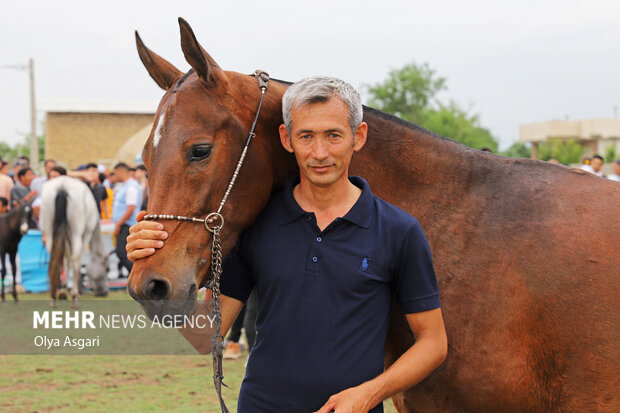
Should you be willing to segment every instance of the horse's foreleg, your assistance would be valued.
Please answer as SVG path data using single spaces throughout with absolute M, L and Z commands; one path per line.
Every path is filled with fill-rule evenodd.
M 5 260 L 5 256 L 4 252 L 1 252 L 0 255 L 1 267 L 0 271 L 1 275 L 1 285 L 2 283 L 1 290 L 1 297 L 3 304 L 5 301 L 4 280 L 5 280 L 6 272 Z
M 16 288 L 16 276 L 17 270 L 16 259 L 17 251 L 11 251 L 9 254 L 9 258 L 11 263 L 12 271 L 12 295 L 16 303 L 18 302 L 18 298 Z

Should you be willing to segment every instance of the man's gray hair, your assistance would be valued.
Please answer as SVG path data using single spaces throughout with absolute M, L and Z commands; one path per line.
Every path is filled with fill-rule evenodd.
M 303 79 L 290 86 L 283 96 L 282 101 L 282 107 L 284 124 L 290 136 L 291 133 L 292 121 L 291 112 L 294 108 L 316 103 L 326 102 L 332 97 L 337 97 L 345 103 L 349 111 L 349 122 L 353 135 L 362 121 L 363 113 L 360 95 L 351 85 L 337 78 L 322 76 L 316 76 Z

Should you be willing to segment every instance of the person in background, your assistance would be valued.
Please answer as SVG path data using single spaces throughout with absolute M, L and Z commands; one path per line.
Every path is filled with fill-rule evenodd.
M 56 161 L 52 159 L 48 159 L 44 161 L 45 176 L 38 176 L 34 178 L 30 186 L 32 190 L 36 190 L 38 195 L 37 194 L 37 198 L 40 198 L 41 189 L 43 185 L 50 177 L 49 175 L 51 171 L 56 165 Z
M 138 183 L 130 174 L 130 169 L 126 164 L 121 162 L 116 165 L 114 169 L 114 174 L 119 183 L 115 189 L 114 193 L 112 213 L 115 224 L 114 234 L 116 238 L 116 252 L 122 265 L 130 272 L 133 267 L 133 263 L 127 258 L 126 243 L 126 239 L 129 234 L 129 227 L 137 224 L 136 216 L 139 211 L 142 199 L 142 195 L 140 187 Z M 122 273 L 119 273 L 119 277 L 122 277 Z
M 607 176 L 608 179 L 618 182 L 620 182 L 620 158 L 616 159 L 612 164 L 613 172 L 614 173 Z
M 590 158 L 586 158 L 582 159 L 582 164 L 580 167 L 580 169 L 598 176 L 603 176 L 601 169 L 603 165 L 603 159 L 600 155 L 596 154 Z
M 35 176 L 33 171 L 28 167 L 20 169 L 17 173 L 17 182 L 11 190 L 11 194 L 10 195 L 12 206 L 15 206 L 21 200 L 29 201 L 37 196 L 37 192 L 30 189 L 30 185 Z
M 20 201 L 27 201 L 34 200 L 38 194 L 36 190 L 31 190 L 30 186 L 35 175 L 31 168 L 26 167 L 17 172 L 17 179 L 18 181 L 11 190 L 11 204 L 13 208 L 18 205 Z M 31 217 L 29 224 L 29 228 L 34 229 L 38 228 L 34 217 Z
M 105 202 L 108 196 L 106 189 L 99 181 L 99 175 L 98 168 L 97 164 L 93 163 L 86 164 L 86 175 L 89 187 L 95 199 L 99 213 L 101 216 L 102 206 Z
M 142 201 L 141 210 L 146 210 L 148 203 L 148 174 L 145 165 L 141 164 L 136 167 L 135 178 L 139 183 L 142 189 L 143 196 Z
M 0 214 L 4 214 L 8 212 L 8 208 L 9 202 L 7 198 L 0 196 Z
M 603 177 L 602 169 L 604 162 L 604 161 L 603 157 L 597 154 L 591 158 L 591 159 L 590 163 L 593 170 L 593 173 L 598 176 Z
M 105 181 L 106 182 L 110 183 L 104 172 L 99 172 L 99 181 L 105 189 L 106 193 L 106 198 L 102 205 L 101 218 L 105 220 L 108 220 L 112 218 L 111 215 L 113 196 L 113 191 L 111 187 L 105 185 Z
M 13 180 L 9 177 L 8 172 L 9 174 L 8 167 L 8 162 L 0 162 L 0 196 L 8 200 L 10 206 L 11 195 L 11 191 L 14 185 Z
M 5 161 L 0 161 L 0 174 L 3 174 L 7 176 L 10 176 L 10 173 L 9 162 Z

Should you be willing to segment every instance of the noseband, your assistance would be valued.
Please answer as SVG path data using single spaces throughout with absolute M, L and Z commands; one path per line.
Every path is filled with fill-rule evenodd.
M 194 222 L 203 224 L 206 230 L 213 233 L 211 261 L 211 275 L 207 286 L 212 290 L 211 309 L 211 316 L 213 320 L 214 332 L 212 340 L 213 371 L 214 383 L 219 399 L 222 413 L 229 413 L 221 394 L 221 386 L 225 385 L 223 381 L 222 358 L 221 316 L 220 299 L 220 280 L 222 268 L 222 260 L 221 243 L 219 232 L 224 224 L 224 218 L 221 213 L 224 205 L 233 187 L 245 158 L 250 142 L 255 136 L 254 132 L 256 127 L 269 79 L 269 74 L 261 70 L 256 70 L 253 75 L 258 81 L 261 94 L 258 108 L 246 142 L 232 177 L 216 212 L 211 212 L 204 218 L 187 217 L 176 215 L 157 214 L 145 215 L 143 220 L 173 220 Z

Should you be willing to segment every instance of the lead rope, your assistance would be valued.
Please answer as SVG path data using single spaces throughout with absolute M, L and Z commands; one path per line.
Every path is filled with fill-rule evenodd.
M 228 387 L 223 381 L 222 351 L 224 338 L 221 333 L 220 283 L 222 267 L 222 258 L 221 241 L 219 233 L 225 223 L 221 211 L 233 187 L 246 155 L 250 142 L 255 136 L 255 131 L 269 79 L 269 74 L 261 70 L 256 70 L 253 75 L 257 78 L 261 92 L 258 108 L 246 142 L 234 172 L 217 211 L 209 214 L 203 219 L 191 217 L 161 214 L 145 215 L 143 219 L 148 220 L 176 220 L 203 223 L 206 230 L 212 233 L 211 272 L 207 287 L 212 290 L 211 309 L 211 318 L 213 322 L 214 330 L 212 340 L 213 374 L 214 384 L 219 400 L 222 413 L 229 413 L 222 396 L 222 386 Z M 219 226 L 213 224 L 219 220 Z

